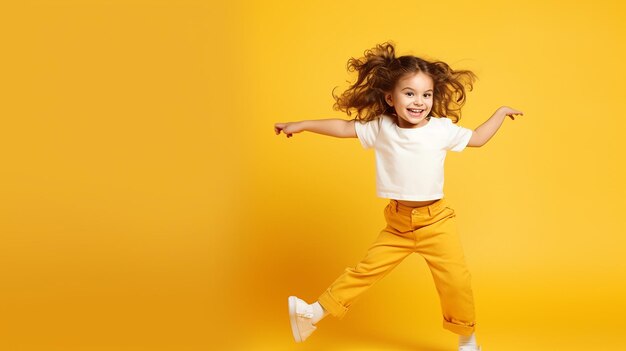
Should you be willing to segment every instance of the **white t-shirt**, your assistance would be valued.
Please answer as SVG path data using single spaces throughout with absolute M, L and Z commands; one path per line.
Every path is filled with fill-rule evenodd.
M 376 183 L 377 195 L 382 198 L 419 201 L 443 199 L 444 173 L 444 161 L 448 150 L 459 152 L 466 147 L 472 135 L 472 130 L 454 124 L 451 119 L 444 117 L 431 117 L 426 125 L 418 128 L 402 128 L 397 125 L 393 117 L 383 114 L 375 119 L 365 123 L 355 121 L 356 134 L 364 149 L 374 148 L 376 157 Z

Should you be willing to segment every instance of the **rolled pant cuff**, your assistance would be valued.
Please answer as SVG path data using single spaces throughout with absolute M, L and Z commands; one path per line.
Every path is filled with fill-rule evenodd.
M 345 315 L 348 309 L 340 303 L 337 299 L 333 297 L 329 290 L 326 290 L 318 299 L 318 301 L 322 306 L 325 310 L 338 319 L 342 319 Z
M 470 325 L 458 324 L 457 324 L 444 320 L 443 323 L 443 327 L 448 330 L 452 332 L 460 335 L 469 336 L 475 331 L 475 324 Z

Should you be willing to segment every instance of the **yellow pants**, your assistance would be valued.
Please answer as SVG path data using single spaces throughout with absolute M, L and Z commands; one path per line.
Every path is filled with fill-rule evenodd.
M 389 272 L 411 253 L 416 252 L 424 257 L 432 274 L 439 297 L 443 315 L 443 327 L 457 334 L 464 335 L 471 335 L 475 328 L 475 320 L 473 294 L 471 287 L 471 276 L 466 265 L 464 254 L 456 226 L 455 213 L 444 198 L 430 205 L 414 208 L 403 205 L 392 199 L 384 210 L 387 225 L 380 233 L 367 252 L 364 258 L 354 267 L 350 267 L 330 285 L 318 299 L 319 303 L 332 315 L 341 319 L 360 295 Z

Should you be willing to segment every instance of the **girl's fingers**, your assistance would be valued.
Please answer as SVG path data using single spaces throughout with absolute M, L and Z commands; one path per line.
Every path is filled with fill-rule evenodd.
M 276 123 L 274 127 L 274 128 L 276 135 L 279 135 L 281 132 L 282 131 L 288 138 L 293 136 L 292 133 L 287 133 L 285 130 L 286 123 Z

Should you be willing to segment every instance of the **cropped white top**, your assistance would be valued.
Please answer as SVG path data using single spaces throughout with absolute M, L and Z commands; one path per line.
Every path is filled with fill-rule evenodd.
M 364 149 L 374 148 L 376 157 L 376 183 L 377 195 L 382 198 L 419 201 L 443 199 L 444 173 L 444 161 L 448 150 L 459 152 L 466 147 L 472 135 L 472 130 L 454 124 L 451 119 L 444 117 L 430 117 L 427 124 L 418 128 L 402 128 L 397 125 L 393 117 L 383 114 L 375 119 L 365 123 L 355 121 L 356 134 Z

